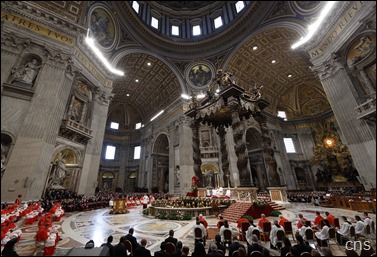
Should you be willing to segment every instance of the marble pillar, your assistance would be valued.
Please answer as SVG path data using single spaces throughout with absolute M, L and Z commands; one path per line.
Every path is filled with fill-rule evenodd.
M 111 93 L 103 90 L 98 90 L 96 93 L 92 111 L 93 114 L 90 128 L 93 132 L 92 131 L 93 138 L 88 141 L 83 163 L 82 172 L 79 183 L 78 194 L 90 195 L 94 195 L 97 182 L 97 176 L 99 169 L 100 162 L 101 158 L 101 154 L 106 123 L 109 104 L 112 96 Z
M 2 180 L 2 186 L 1 193 L 3 201 L 14 201 L 18 194 L 23 194 L 23 200 L 34 200 L 39 199 L 42 195 L 46 180 L 48 176 L 50 162 L 52 157 L 51 154 L 54 150 L 59 128 L 64 115 L 66 105 L 72 85 L 72 77 L 66 75 L 66 61 L 61 62 L 52 52 L 45 52 L 50 57 L 44 61 L 39 71 L 38 78 L 34 85 L 34 94 L 26 113 L 19 133 Z M 41 51 L 38 47 L 32 50 L 36 52 Z M 50 77 L 54 77 L 53 81 Z
M 345 142 L 343 142 L 348 148 L 350 152 L 355 166 L 360 176 L 361 181 L 365 188 L 369 189 L 376 186 L 376 142 L 366 121 L 357 119 L 357 113 L 355 110 L 359 104 L 353 92 L 354 90 L 352 79 L 344 66 L 339 60 L 339 56 L 332 55 L 331 59 L 322 65 L 313 68 L 320 79 L 327 97 L 334 113 L 334 115 L 341 130 Z

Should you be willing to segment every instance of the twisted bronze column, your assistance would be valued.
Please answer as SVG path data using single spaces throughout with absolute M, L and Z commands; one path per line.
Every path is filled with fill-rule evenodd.
M 228 186 L 229 184 L 229 188 L 231 185 L 230 178 L 229 165 L 228 156 L 228 152 L 226 147 L 225 136 L 226 132 L 224 126 L 225 125 L 219 125 L 216 131 L 219 136 L 220 140 L 220 144 L 221 160 L 223 175 L 224 187 Z

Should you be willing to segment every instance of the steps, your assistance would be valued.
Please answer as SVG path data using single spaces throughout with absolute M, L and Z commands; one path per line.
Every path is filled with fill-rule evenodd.
M 252 203 L 250 202 L 235 202 L 226 209 L 222 215 L 224 218 L 231 222 L 237 222 L 237 220 L 241 218 L 244 214 L 245 215 L 248 210 L 252 207 Z
M 270 201 L 267 200 L 267 203 L 275 210 L 280 210 L 278 211 L 283 210 L 285 210 L 285 208 L 280 205 L 279 206 L 276 202 Z

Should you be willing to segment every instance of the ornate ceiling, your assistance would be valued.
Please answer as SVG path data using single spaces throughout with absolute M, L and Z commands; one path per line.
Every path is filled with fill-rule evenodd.
M 161 110 L 166 108 L 179 98 L 181 94 L 192 90 L 185 80 L 185 70 L 196 61 L 206 61 L 212 64 L 214 69 L 221 65 L 224 70 L 233 71 L 236 82 L 247 90 L 256 83 L 262 87 L 262 97 L 271 103 L 267 110 L 276 116 L 278 110 L 285 110 L 289 119 L 303 119 L 328 112 L 330 107 L 321 85 L 309 68 L 310 64 L 305 53 L 291 50 L 290 46 L 302 36 L 297 31 L 307 26 L 320 10 L 320 1 L 298 1 L 294 2 L 284 1 L 271 2 L 253 1 L 239 18 L 219 32 L 196 41 L 168 40 L 149 28 L 144 22 L 139 19 L 128 2 L 88 2 L 66 1 L 60 2 L 56 1 L 44 2 L 40 0 L 37 4 L 56 12 L 87 28 L 89 19 L 85 17 L 95 5 L 106 8 L 117 20 L 118 39 L 116 45 L 106 53 L 115 66 L 125 72 L 125 76 L 115 79 L 113 86 L 115 95 L 110 107 L 110 112 L 117 109 L 117 106 L 129 107 L 138 114 L 140 120 L 144 123 Z M 191 12 L 195 14 L 195 10 L 202 10 L 217 3 L 230 4 L 235 1 L 220 2 L 216 1 L 201 2 L 197 1 L 150 1 L 149 4 L 155 8 L 161 7 L 161 16 L 170 12 L 183 13 Z M 258 46 L 258 50 L 253 50 L 253 46 Z M 119 54 L 125 50 L 129 54 Z M 289 73 L 292 77 L 288 78 Z

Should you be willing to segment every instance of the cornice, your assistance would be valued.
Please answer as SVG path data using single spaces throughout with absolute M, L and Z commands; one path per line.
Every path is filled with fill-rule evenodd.
M 76 37 L 79 34 L 85 33 L 87 29 L 73 22 L 68 20 L 64 17 L 35 4 L 31 1 L 1 1 L 1 7 L 2 11 L 11 12 L 9 13 L 21 15 L 23 17 L 31 20 L 37 22 L 42 25 L 45 25 L 58 31 L 66 33 L 68 35 Z

